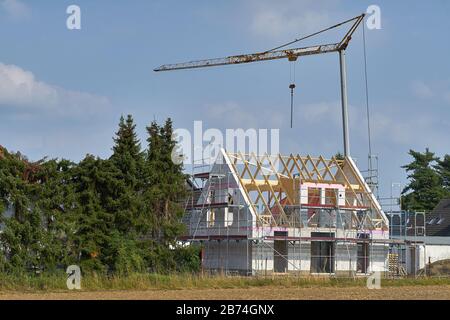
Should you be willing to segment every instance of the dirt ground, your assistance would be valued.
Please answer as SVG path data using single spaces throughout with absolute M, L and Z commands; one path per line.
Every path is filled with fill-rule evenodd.
M 369 290 L 365 288 L 357 287 L 351 287 L 337 288 L 333 287 L 313 288 L 291 288 L 269 287 L 238 289 L 200 289 L 176 290 L 121 291 L 67 292 L 31 293 L 0 292 L 0 300 L 91 300 L 159 300 L 189 299 L 198 300 L 208 299 L 217 300 L 251 300 L 255 299 L 282 300 L 326 300 L 330 299 L 347 300 L 369 300 L 374 299 L 397 300 L 433 299 L 446 300 L 450 300 L 450 286 L 405 286 L 401 287 L 393 287 L 383 288 L 379 290 Z

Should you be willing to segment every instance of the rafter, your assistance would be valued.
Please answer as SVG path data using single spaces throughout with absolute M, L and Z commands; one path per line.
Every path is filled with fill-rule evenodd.
M 339 207 L 350 214 L 350 223 L 354 226 L 364 225 L 370 229 L 386 228 L 382 213 L 373 202 L 370 192 L 364 184 L 353 165 L 348 159 L 339 160 L 334 157 L 326 159 L 322 156 L 316 157 L 295 155 L 283 156 L 279 155 L 273 156 L 266 154 L 258 156 L 254 153 L 246 154 L 238 153 L 229 155 L 233 160 L 233 167 L 250 200 L 252 199 L 254 211 L 265 216 L 275 208 L 280 214 L 277 224 L 285 222 L 289 219 L 285 210 L 285 206 L 300 205 L 300 199 L 296 200 L 300 193 L 300 185 L 306 183 L 341 185 L 345 190 L 345 206 Z M 366 214 L 361 218 L 356 212 L 360 210 L 370 210 L 374 215 Z M 265 207 L 264 211 L 255 207 L 254 203 L 258 203 Z M 250 192 L 254 192 L 254 197 L 250 198 Z M 340 210 L 336 201 L 336 209 Z M 237 163 L 243 164 L 238 166 Z

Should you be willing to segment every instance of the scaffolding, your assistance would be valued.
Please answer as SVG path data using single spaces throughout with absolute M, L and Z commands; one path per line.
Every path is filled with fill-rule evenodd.
M 396 277 L 411 276 L 418 277 L 426 274 L 426 244 L 425 240 L 426 234 L 426 216 L 425 212 L 390 211 L 387 214 L 390 220 L 390 239 L 392 239 L 392 243 L 390 247 L 390 273 L 391 277 Z M 420 250 L 423 250 L 423 262 L 424 268 L 420 270 Z
M 192 168 L 192 181 L 190 197 L 184 203 L 186 213 L 183 220 L 187 227 L 187 235 L 180 240 L 202 244 L 202 268 L 212 273 L 259 275 L 296 274 L 344 276 L 354 277 L 366 275 L 376 271 L 389 272 L 388 248 L 390 243 L 388 221 L 372 192 L 351 158 L 340 159 L 294 155 L 276 156 L 235 153 L 226 153 L 223 149 L 222 158 L 210 165 L 204 165 L 204 159 Z
M 369 154 L 368 157 L 368 169 L 360 172 L 364 175 L 364 178 L 369 187 L 372 191 L 377 199 L 379 198 L 379 171 L 378 166 L 379 160 L 378 155 Z
M 393 278 L 409 276 L 419 277 L 426 274 L 427 263 L 426 262 L 426 212 L 413 212 L 402 210 L 401 197 L 402 187 L 400 183 L 392 183 L 391 188 L 390 197 L 380 198 L 379 200 L 390 222 L 390 231 L 389 231 L 391 242 L 389 253 L 389 276 Z M 420 270 L 420 251 L 423 250 L 423 262 L 424 268 Z

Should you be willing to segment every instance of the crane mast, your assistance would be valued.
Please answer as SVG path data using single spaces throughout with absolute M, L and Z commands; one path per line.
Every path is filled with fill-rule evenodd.
M 262 61 L 267 61 L 286 58 L 290 61 L 296 61 L 298 57 L 321 54 L 339 52 L 341 91 L 342 116 L 343 128 L 344 156 L 350 156 L 349 128 L 348 125 L 348 107 L 346 69 L 345 51 L 355 31 L 364 19 L 365 13 L 353 18 L 337 24 L 312 34 L 280 46 L 268 51 L 257 53 L 229 56 L 224 58 L 206 59 L 180 63 L 170 64 L 166 64 L 154 69 L 155 72 L 172 71 L 176 70 L 191 69 L 220 66 L 250 63 Z M 354 22 L 340 42 L 336 43 L 311 46 L 299 48 L 287 49 L 280 49 L 332 29 L 343 25 L 350 22 Z M 292 95 L 295 85 L 291 84 L 291 102 L 292 100 Z

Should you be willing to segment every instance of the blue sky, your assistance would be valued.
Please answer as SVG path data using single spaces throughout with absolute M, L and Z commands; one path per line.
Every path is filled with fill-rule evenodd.
M 378 154 L 382 194 L 389 195 L 391 182 L 406 183 L 406 173 L 399 167 L 409 161 L 408 149 L 423 150 L 428 147 L 439 155 L 450 153 L 450 43 L 448 35 L 450 28 L 450 2 L 445 0 L 418 1 L 292 1 L 249 0 L 245 1 L 126 1 L 88 0 L 54 1 L 0 0 L 0 121 L 0 144 L 12 150 L 18 150 L 35 160 L 47 156 L 80 160 L 87 152 L 105 157 L 111 153 L 112 139 L 120 115 L 130 113 L 135 116 L 141 140 L 145 142 L 145 126 L 154 119 L 161 121 L 170 116 L 177 127 L 191 129 L 195 120 L 202 120 L 204 128 L 281 128 L 281 152 L 330 156 L 342 149 L 338 58 L 336 54 L 303 58 L 297 62 L 294 130 L 289 128 L 289 63 L 284 60 L 246 65 L 167 73 L 153 73 L 152 68 L 168 63 L 262 51 L 364 12 L 369 5 L 376 4 L 381 8 L 382 30 L 367 30 L 368 66 L 371 110 L 373 153 Z M 366 168 L 367 141 L 361 29 L 353 38 L 347 53 L 352 156 L 358 159 L 362 170 Z M 66 29 L 66 8 L 73 3 L 79 5 L 82 13 L 82 30 Z M 332 33 L 316 42 L 337 39 L 338 33 Z

